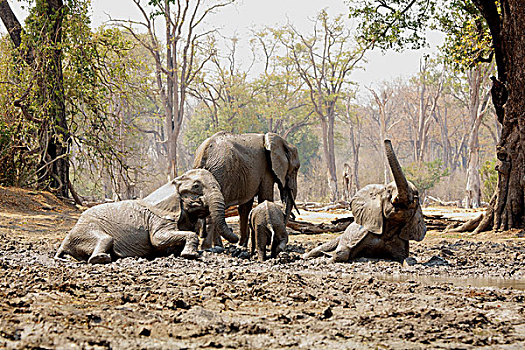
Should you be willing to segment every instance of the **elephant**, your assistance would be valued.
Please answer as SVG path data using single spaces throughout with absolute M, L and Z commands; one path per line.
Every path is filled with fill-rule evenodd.
M 256 195 L 260 203 L 266 200 L 273 201 L 274 184 L 277 183 L 281 199 L 285 205 L 285 224 L 294 206 L 297 193 L 297 176 L 300 165 L 297 149 L 277 134 L 272 133 L 260 134 L 253 133 L 241 134 L 235 134 L 224 132 L 218 132 L 203 142 L 196 151 L 193 167 L 207 169 L 214 175 L 221 187 L 226 207 L 238 205 L 240 226 L 240 245 L 246 247 L 248 242 L 248 216 Z M 212 230 L 203 241 L 203 248 L 209 248 L 214 244 L 221 245 L 220 238 L 217 233 Z
M 255 249 L 257 249 L 258 261 L 266 261 L 266 246 L 271 245 L 271 258 L 275 258 L 280 252 L 284 251 L 288 240 L 288 234 L 286 230 L 285 220 L 285 216 L 280 206 L 273 202 L 265 201 L 260 204 L 250 211 L 248 219 L 251 239 L 251 255 L 254 254 Z
M 425 237 L 426 229 L 417 188 L 407 180 L 395 155 L 390 140 L 385 140 L 385 149 L 388 161 L 395 181 L 385 185 L 371 184 L 358 191 L 351 200 L 350 205 L 355 221 L 349 225 L 343 234 L 303 255 L 305 259 L 326 255 L 330 255 L 333 262 L 343 262 L 361 257 L 387 259 L 402 262 L 409 256 L 409 240 L 421 241 Z
M 224 200 L 219 185 L 211 173 L 203 169 L 193 169 L 174 179 L 142 199 L 100 204 L 85 211 L 64 239 L 54 258 L 61 260 L 66 253 L 78 260 L 85 260 L 89 263 L 108 263 L 118 258 L 135 256 L 140 257 L 153 257 L 171 254 L 182 248 L 180 255 L 185 258 L 197 258 L 199 238 L 196 232 L 198 220 L 209 215 L 216 228 L 221 232 L 227 230 L 226 236 L 233 234 L 228 227 L 224 219 Z

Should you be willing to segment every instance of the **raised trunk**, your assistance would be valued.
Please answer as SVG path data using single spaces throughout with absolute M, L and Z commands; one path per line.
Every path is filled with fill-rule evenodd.
M 398 193 L 396 197 L 392 201 L 394 204 L 399 203 L 405 203 L 407 204 L 413 201 L 411 197 L 412 194 L 409 188 L 407 180 L 397 159 L 393 150 L 392 145 L 390 140 L 384 140 L 386 156 L 389 164 L 395 181 Z

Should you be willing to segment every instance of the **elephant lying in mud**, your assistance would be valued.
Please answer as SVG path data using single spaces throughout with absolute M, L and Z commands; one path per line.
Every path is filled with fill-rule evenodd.
M 251 255 L 253 255 L 256 248 L 259 261 L 266 261 L 266 246 L 271 245 L 271 258 L 275 258 L 278 254 L 284 250 L 288 241 L 288 234 L 286 230 L 285 219 L 285 215 L 278 204 L 268 201 L 264 201 L 251 211 L 248 219 L 251 236 Z
M 297 176 L 300 163 L 297 149 L 277 134 L 272 133 L 260 134 L 234 134 L 223 132 L 218 132 L 203 142 L 196 151 L 193 167 L 207 169 L 215 176 L 221 187 L 226 206 L 239 205 L 240 245 L 247 247 L 248 239 L 248 216 L 256 195 L 260 204 L 265 200 L 273 201 L 274 184 L 277 183 L 282 201 L 285 205 L 286 222 L 291 213 L 297 193 Z M 211 231 L 203 243 L 203 248 L 208 248 L 214 245 L 222 245 L 216 232 Z
M 90 263 L 108 263 L 117 258 L 134 256 L 151 257 L 170 254 L 182 248 L 181 256 L 187 258 L 197 258 L 198 236 L 195 231 L 198 220 L 209 215 L 216 229 L 228 236 L 233 235 L 224 219 L 224 201 L 219 185 L 211 173 L 203 169 L 195 169 L 189 171 L 158 189 L 142 200 L 129 200 L 98 205 L 87 210 L 81 215 L 77 223 L 67 235 L 56 253 L 55 258 L 60 259 L 66 254 L 70 255 L 79 260 L 86 260 Z
M 425 237 L 426 229 L 420 204 L 417 189 L 412 183 L 408 182 L 394 153 L 390 140 L 385 140 L 385 149 L 394 180 L 385 186 L 376 184 L 366 186 L 356 193 L 350 204 L 355 220 L 345 231 L 342 235 L 318 247 L 303 255 L 303 258 L 311 258 L 329 254 L 334 262 L 342 262 L 361 257 L 389 259 L 402 262 L 409 256 L 409 240 L 421 241 Z

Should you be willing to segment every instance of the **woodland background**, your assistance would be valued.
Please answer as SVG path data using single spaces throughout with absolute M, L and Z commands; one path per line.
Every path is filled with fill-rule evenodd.
M 491 75 L 495 75 L 488 29 L 476 7 L 465 1 L 437 2 L 423 14 L 428 22 L 412 23 L 402 16 L 387 29 L 372 27 L 374 14 L 367 10 L 366 1 L 348 1 L 349 12 L 330 17 L 321 7 L 308 32 L 299 31 L 292 23 L 274 27 L 254 28 L 249 37 L 226 37 L 205 21 L 211 16 L 219 16 L 224 6 L 234 6 L 233 1 L 132 0 L 144 15 L 140 22 L 115 17 L 99 28 L 92 28 L 89 15 L 89 0 L 29 1 L 26 23 L 9 26 L 8 1 L 0 0 L 0 14 L 10 34 L 0 37 L 0 185 L 46 188 L 65 196 L 71 193 L 79 200 L 122 199 L 140 197 L 190 168 L 197 145 L 217 131 L 279 133 L 298 148 L 301 159 L 298 201 L 333 201 L 349 197 L 365 184 L 389 181 L 381 140 L 389 137 L 408 176 L 424 194 L 450 201 L 462 200 L 464 206 L 477 207 L 490 200 L 496 186 L 495 151 L 501 131 L 490 97 Z M 355 85 L 350 74 L 359 69 L 371 50 L 401 50 L 425 46 L 424 25 L 444 33 L 446 40 L 437 55 L 421 57 L 418 73 L 407 79 L 388 80 L 373 88 Z M 239 63 L 237 48 L 241 41 L 251 46 L 253 58 L 250 64 Z M 408 34 L 396 28 L 410 27 Z

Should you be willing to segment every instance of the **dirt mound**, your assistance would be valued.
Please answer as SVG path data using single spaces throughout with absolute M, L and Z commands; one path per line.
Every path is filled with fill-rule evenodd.
M 0 186 L 0 207 L 3 212 L 22 212 L 26 213 L 46 211 L 53 211 L 60 212 L 64 211 L 75 210 L 76 208 L 73 204 L 59 198 L 47 191 L 38 191 L 12 187 L 4 187 Z

